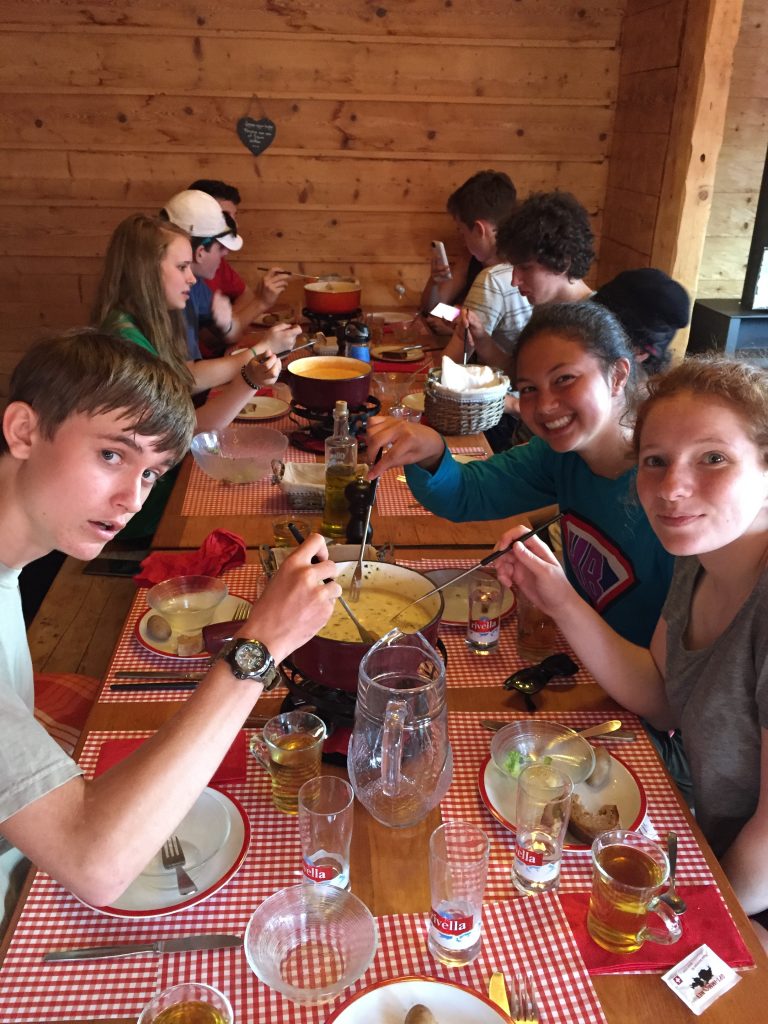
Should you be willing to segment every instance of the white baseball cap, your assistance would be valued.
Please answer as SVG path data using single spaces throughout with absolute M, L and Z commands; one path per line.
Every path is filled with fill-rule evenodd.
M 172 197 L 164 207 L 164 211 L 172 223 L 186 231 L 192 237 L 218 241 L 229 250 L 238 251 L 242 248 L 243 240 L 241 236 L 232 232 L 217 200 L 206 193 L 198 190 L 185 190 Z

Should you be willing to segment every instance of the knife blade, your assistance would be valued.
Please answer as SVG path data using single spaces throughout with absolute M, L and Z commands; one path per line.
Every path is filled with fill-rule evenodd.
M 499 971 L 494 971 L 491 975 L 488 985 L 488 997 L 508 1015 L 510 1015 L 510 1008 L 505 977 L 503 973 Z
M 154 670 L 149 669 L 145 670 L 121 670 L 114 672 L 114 678 L 127 680 L 134 679 L 147 679 L 172 680 L 194 682 L 199 682 L 205 675 L 204 671 L 195 672 L 175 671 L 168 669 Z
M 123 957 L 141 953 L 151 953 L 155 955 L 183 951 L 236 947 L 243 945 L 243 938 L 232 934 L 204 934 L 195 936 L 142 942 L 124 943 L 112 945 L 79 948 L 63 950 L 52 950 L 45 953 L 42 958 L 44 962 L 65 961 L 75 961 Z
M 631 741 L 636 739 L 636 733 L 630 730 L 618 730 L 596 737 L 602 740 L 608 740 Z M 483 728 L 489 731 L 496 732 L 510 724 L 514 720 L 504 720 L 484 719 L 479 722 Z

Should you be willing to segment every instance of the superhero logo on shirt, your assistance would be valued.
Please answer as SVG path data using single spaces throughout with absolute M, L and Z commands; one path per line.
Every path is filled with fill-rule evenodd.
M 622 594 L 637 583 L 631 564 L 618 548 L 600 531 L 587 521 L 568 512 L 561 521 L 564 549 L 567 553 L 571 571 L 582 592 L 600 614 Z

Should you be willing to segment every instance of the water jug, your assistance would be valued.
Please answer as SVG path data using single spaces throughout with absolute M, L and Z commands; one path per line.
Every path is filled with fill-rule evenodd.
M 378 822 L 397 828 L 410 826 L 424 819 L 448 791 L 452 777 L 453 763 L 448 736 L 444 665 L 438 654 L 420 633 L 406 634 L 394 631 L 385 636 L 366 653 L 360 664 L 354 725 L 348 753 L 348 774 L 357 797 Z

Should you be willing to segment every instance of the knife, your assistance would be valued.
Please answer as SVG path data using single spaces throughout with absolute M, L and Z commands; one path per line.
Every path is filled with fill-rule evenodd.
M 510 1007 L 507 990 L 506 981 L 503 973 L 499 971 L 494 971 L 491 976 L 488 985 L 488 997 L 509 1016 L 510 1014 Z
M 146 670 L 122 670 L 114 672 L 114 678 L 119 679 L 148 679 L 175 680 L 193 682 L 199 682 L 204 676 L 204 671 L 194 672 L 175 671 L 167 669 L 156 670 L 148 669 Z
M 618 740 L 631 741 L 636 739 L 635 732 L 628 730 L 616 730 L 598 737 L 603 740 Z M 494 732 L 498 731 L 508 725 L 515 720 L 505 720 L 484 719 L 479 722 L 484 729 Z
M 195 936 L 144 942 L 125 943 L 108 946 L 100 946 L 63 950 L 52 950 L 44 954 L 42 959 L 46 962 L 61 961 L 75 961 L 123 957 L 141 953 L 151 953 L 155 955 L 182 951 L 211 949 L 242 946 L 244 938 L 230 934 L 204 934 Z

